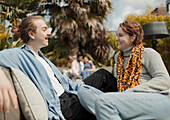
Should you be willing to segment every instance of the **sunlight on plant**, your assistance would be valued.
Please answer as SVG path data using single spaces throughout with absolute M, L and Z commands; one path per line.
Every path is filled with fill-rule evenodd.
M 2 50 L 6 48 L 11 48 L 18 47 L 22 45 L 22 43 L 20 39 L 16 41 L 13 41 L 11 38 L 9 41 L 9 37 L 12 35 L 9 33 L 9 28 L 6 29 L 7 32 L 6 33 L 3 29 L 2 31 L 3 27 L 1 25 L 0 27 L 0 50 Z
M 107 36 L 107 41 L 110 46 L 117 52 L 119 51 L 118 46 L 116 39 L 116 35 L 112 33 L 109 33 Z
M 0 33 L 0 40 L 3 39 L 10 37 L 11 34 L 9 33 Z

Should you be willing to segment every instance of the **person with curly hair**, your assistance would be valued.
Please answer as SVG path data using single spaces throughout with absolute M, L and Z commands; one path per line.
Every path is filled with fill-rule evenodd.
M 116 33 L 116 40 L 118 44 L 118 47 L 120 50 L 115 56 L 114 75 L 117 79 L 117 87 L 118 91 L 116 92 L 103 93 L 103 92 L 93 87 L 86 85 L 81 86 L 78 92 L 78 96 L 81 103 L 87 110 L 96 116 L 97 120 L 131 120 L 129 119 L 138 120 L 170 120 L 170 79 L 169 74 L 167 70 L 159 53 L 154 50 L 155 49 L 149 48 L 145 48 L 142 44 L 143 37 L 144 33 L 139 23 L 130 21 L 126 21 L 121 23 Z

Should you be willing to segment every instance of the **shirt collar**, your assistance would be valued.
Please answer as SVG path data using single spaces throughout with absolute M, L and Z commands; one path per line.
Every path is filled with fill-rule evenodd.
M 130 56 L 131 52 L 133 48 L 133 46 L 130 47 L 126 49 L 122 50 L 124 58 L 125 57 Z
M 24 45 L 21 46 L 21 49 L 25 49 L 26 50 L 35 56 L 35 52 L 34 52 L 31 50 L 29 45 L 24 44 Z M 43 57 L 43 54 L 39 49 L 38 54 L 39 55 L 42 57 Z

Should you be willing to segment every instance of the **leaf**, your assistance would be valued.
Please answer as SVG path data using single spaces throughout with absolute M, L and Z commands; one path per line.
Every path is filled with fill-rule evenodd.
M 1 34 L 0 35 L 0 39 L 4 39 L 9 37 L 11 34 L 9 33 L 3 33 Z

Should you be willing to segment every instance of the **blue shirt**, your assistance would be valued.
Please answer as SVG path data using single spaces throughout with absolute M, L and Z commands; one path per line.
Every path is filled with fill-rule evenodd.
M 81 74 L 81 66 L 80 62 L 78 62 L 79 66 L 79 72 L 78 72 L 80 76 Z
M 52 118 L 57 119 L 62 118 L 60 119 L 65 120 L 64 116 L 63 116 L 61 111 L 59 99 L 56 95 L 54 91 L 49 77 L 45 69 L 42 64 L 38 61 L 27 45 L 24 45 L 18 48 L 8 49 L 7 49 L 0 51 L 0 65 L 6 67 L 12 67 L 20 70 L 26 75 L 30 78 L 30 79 L 36 86 L 39 90 L 42 95 L 47 106 L 48 110 L 49 119 L 52 120 Z M 45 59 L 52 68 L 56 77 L 57 77 L 60 82 L 65 90 L 66 91 L 69 93 L 77 94 L 78 88 L 85 82 L 79 81 L 75 82 L 71 82 L 73 81 L 67 77 L 62 75 L 55 65 L 46 58 L 43 55 L 41 51 L 40 50 L 39 55 L 44 59 Z
M 91 69 L 92 69 L 92 67 L 90 63 L 89 62 L 84 65 L 84 70 Z

